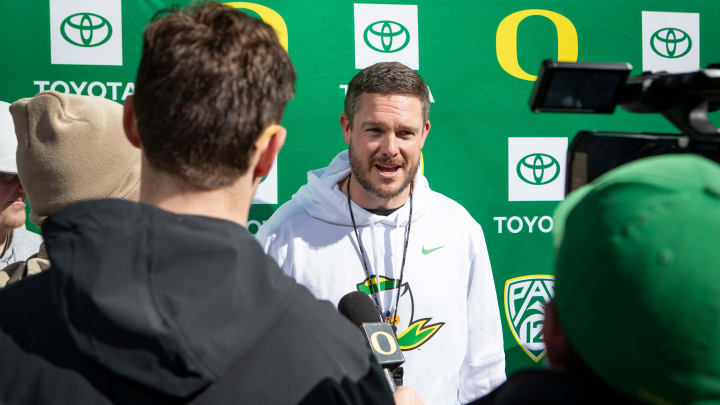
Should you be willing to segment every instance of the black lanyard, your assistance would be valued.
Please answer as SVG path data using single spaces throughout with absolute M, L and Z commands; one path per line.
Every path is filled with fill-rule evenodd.
M 394 313 L 391 319 L 384 317 L 378 294 L 380 288 L 380 284 L 377 273 L 374 275 L 375 281 L 375 287 L 373 288 L 371 278 L 373 277 L 370 272 L 367 264 L 363 246 L 356 224 L 351 204 L 350 186 L 351 174 L 349 175 L 347 186 L 347 196 L 348 206 L 354 231 L 358 242 L 362 263 L 373 299 L 374 299 L 376 307 L 382 319 L 389 321 L 393 324 L 395 323 L 398 309 L 407 251 L 412 220 L 413 204 L 413 182 L 410 183 L 410 196 L 409 217 L 405 233 L 402 261 L 400 272 L 400 277 L 396 286 L 397 290 Z

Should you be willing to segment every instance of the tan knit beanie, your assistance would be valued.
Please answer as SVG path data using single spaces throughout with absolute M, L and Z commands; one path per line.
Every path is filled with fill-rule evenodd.
M 122 105 L 100 97 L 71 95 L 50 91 L 41 93 L 31 98 L 20 99 L 10 106 L 18 142 L 16 157 L 19 177 L 31 205 L 30 219 L 38 225 L 50 214 L 74 202 L 107 198 L 117 198 L 138 201 L 141 163 L 140 150 L 132 146 L 126 138 L 122 127 Z

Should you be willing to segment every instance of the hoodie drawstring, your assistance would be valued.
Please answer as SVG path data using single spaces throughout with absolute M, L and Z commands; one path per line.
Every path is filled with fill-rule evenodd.
M 378 296 L 378 307 L 382 310 L 381 314 L 385 317 L 385 306 L 382 297 L 383 294 L 380 293 L 380 274 L 378 274 L 379 265 L 378 260 L 378 254 L 376 232 L 374 219 L 373 221 L 372 215 L 369 219 L 370 221 L 370 231 L 372 247 L 373 265 L 372 269 L 369 269 L 377 282 Z

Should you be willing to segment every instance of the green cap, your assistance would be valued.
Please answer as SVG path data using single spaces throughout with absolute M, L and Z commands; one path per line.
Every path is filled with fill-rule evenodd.
M 592 183 L 573 192 L 558 207 L 555 220 L 556 264 L 555 304 L 560 322 L 576 352 L 598 376 L 616 389 L 634 398 L 656 404 L 716 404 L 720 402 L 720 165 L 696 155 L 666 155 L 632 162 L 605 174 Z

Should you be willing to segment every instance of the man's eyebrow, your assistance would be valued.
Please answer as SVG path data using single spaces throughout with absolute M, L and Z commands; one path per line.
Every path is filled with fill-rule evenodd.
M 378 126 L 383 127 L 387 126 L 382 122 L 380 121 L 367 121 L 361 123 L 361 126 L 365 127 L 372 126 Z
M 400 130 L 412 132 L 420 132 L 421 128 L 422 127 L 409 126 L 403 125 L 401 125 L 397 128 Z
M 361 123 L 361 128 L 375 127 L 386 128 L 387 126 L 384 122 L 378 121 L 369 121 Z M 414 132 L 419 132 L 421 127 L 417 127 L 405 125 L 401 125 L 397 128 L 400 130 Z

